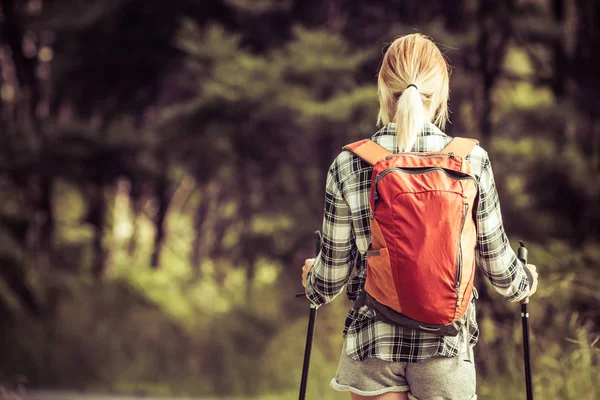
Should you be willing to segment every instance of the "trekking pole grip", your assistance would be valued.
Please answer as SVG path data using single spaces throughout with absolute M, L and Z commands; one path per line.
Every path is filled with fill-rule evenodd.
M 320 231 L 318 230 L 314 232 L 315 238 L 316 236 L 315 245 L 315 257 L 316 255 L 317 257 L 320 252 L 321 243 L 322 239 L 322 235 Z M 305 296 L 305 292 L 299 292 L 295 294 L 296 298 Z
M 524 264 L 524 268 L 527 268 L 527 264 L 528 254 L 527 248 L 525 246 L 523 241 L 520 241 L 520 246 L 518 249 L 518 259 Z M 520 304 L 527 304 L 529 303 L 529 299 L 527 296 L 525 299 L 521 300 Z
M 315 238 L 316 236 L 315 245 L 315 257 L 319 255 L 321 246 L 322 236 L 320 231 L 318 230 L 314 232 Z

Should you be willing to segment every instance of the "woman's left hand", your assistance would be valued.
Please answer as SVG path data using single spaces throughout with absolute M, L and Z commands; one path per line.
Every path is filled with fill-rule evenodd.
M 315 258 L 309 258 L 311 259 L 306 259 L 304 264 L 302 268 L 302 284 L 305 288 L 306 286 L 306 281 L 308 273 L 312 267 L 315 261 Z

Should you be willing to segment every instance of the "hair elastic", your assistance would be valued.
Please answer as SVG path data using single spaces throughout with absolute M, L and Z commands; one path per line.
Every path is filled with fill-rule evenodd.
M 418 87 L 414 84 L 409 84 L 405 89 L 405 90 L 412 86 L 413 88 L 414 86 L 416 90 L 419 91 Z

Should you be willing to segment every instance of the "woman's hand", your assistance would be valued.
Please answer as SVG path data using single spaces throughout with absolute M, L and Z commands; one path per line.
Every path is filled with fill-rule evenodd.
M 537 290 L 538 282 L 538 274 L 536 266 L 532 264 L 526 264 L 526 266 L 525 266 L 530 272 L 533 278 L 533 282 L 530 282 L 530 291 L 527 297 L 531 297 Z
M 306 286 L 306 281 L 308 273 L 312 267 L 315 261 L 315 258 L 309 258 L 311 259 L 306 259 L 304 264 L 302 268 L 302 284 L 305 288 Z

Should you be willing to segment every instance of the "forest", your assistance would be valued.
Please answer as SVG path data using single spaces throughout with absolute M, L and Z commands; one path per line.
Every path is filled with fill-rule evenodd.
M 377 72 L 385 46 L 398 36 L 418 32 L 432 37 L 452 66 L 449 135 L 477 138 L 490 155 L 502 206 L 504 224 L 514 248 L 523 240 L 540 275 L 539 289 L 529 304 L 533 379 L 537 399 L 600 399 L 600 101 L 600 0 L 169 0 L 0 0 L 0 390 L 71 389 L 77 391 L 275 400 L 297 399 L 309 304 L 293 295 L 301 289 L 301 266 L 314 252 L 313 232 L 322 225 L 326 171 L 344 145 L 377 132 Z M 480 340 L 475 351 L 479 399 L 525 399 L 519 305 L 505 302 L 481 275 L 477 277 Z M 339 361 L 344 317 L 351 305 L 343 295 L 319 310 L 307 398 L 328 400 L 350 398 L 329 388 Z

